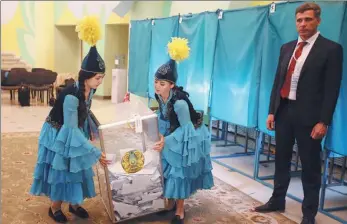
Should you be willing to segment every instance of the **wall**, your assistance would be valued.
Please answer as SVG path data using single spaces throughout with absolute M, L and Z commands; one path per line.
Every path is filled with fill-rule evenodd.
M 53 69 L 54 65 L 54 54 L 52 48 L 54 43 L 53 39 L 54 33 L 53 18 L 53 2 L 45 1 L 38 2 L 30 1 L 1 1 L 1 49 L 5 52 L 11 52 L 19 56 L 33 67 L 43 67 Z
M 109 50 L 111 44 L 113 49 L 113 40 L 106 41 L 107 37 L 106 31 L 106 27 L 111 24 L 121 25 L 121 24 L 125 25 L 129 24 L 129 20 L 130 18 L 129 13 L 122 18 L 118 16 L 114 13 L 112 13 L 112 9 L 120 2 L 116 1 L 56 1 L 54 4 L 54 24 L 59 27 L 68 25 L 71 26 L 75 26 L 80 19 L 87 15 L 94 15 L 98 16 L 100 20 L 101 26 L 102 39 L 97 43 L 97 48 L 100 55 L 105 60 L 106 68 L 106 75 L 103 83 L 99 87 L 95 95 L 102 96 L 111 96 L 111 70 L 114 66 L 114 54 L 112 60 L 108 59 L 107 61 L 105 57 L 112 58 L 106 54 L 112 54 L 112 49 L 110 53 Z M 83 43 L 83 57 L 87 54 L 90 48 L 89 44 Z M 59 52 L 60 56 L 62 57 L 64 56 L 63 52 Z M 59 70 L 59 63 L 54 66 Z M 127 38 L 127 34 L 126 36 L 121 38 Z M 58 44 L 56 39 L 55 44 Z M 128 39 L 125 40 L 127 44 Z M 77 38 L 77 33 L 75 33 L 75 34 Z
M 186 14 L 191 13 L 197 13 L 205 11 L 214 11 L 218 9 L 229 9 L 230 1 L 203 1 L 205 2 L 197 1 L 185 1 L 179 2 L 181 1 L 173 1 L 172 3 L 170 15 Z M 246 2 L 245 3 L 241 3 L 244 4 L 248 5 L 250 3 Z
M 167 16 L 169 15 L 164 15 L 165 9 L 164 7 L 166 7 L 169 5 L 164 1 L 136 1 L 133 6 L 130 13 L 130 19 L 133 20 L 141 20 L 149 18 L 158 18 Z M 170 3 L 172 2 L 170 1 L 166 1 Z
M 69 25 L 64 26 L 53 26 L 55 31 L 54 33 L 55 39 L 54 51 L 55 57 L 55 62 L 54 60 L 55 68 L 56 73 L 72 73 L 77 74 L 79 70 L 81 58 L 81 44 L 75 31 L 75 26 Z
M 65 26 L 75 26 L 80 18 L 86 15 L 96 15 L 100 17 L 103 38 L 97 45 L 100 54 L 103 58 L 106 47 L 105 40 L 105 24 L 128 24 L 130 16 L 128 14 L 122 18 L 113 13 L 112 10 L 120 1 L 1 1 L 1 50 L 5 52 L 12 52 L 19 56 L 33 67 L 41 67 L 59 71 L 65 71 L 72 67 L 71 63 L 80 63 L 80 57 L 69 56 L 71 60 L 63 62 L 68 52 L 67 47 L 69 46 L 73 49 L 78 49 L 68 44 L 72 41 L 67 41 L 66 47 L 62 41 L 63 33 L 57 34 L 56 26 L 60 27 Z M 86 55 L 89 50 L 89 46 L 83 43 L 83 55 Z M 104 95 L 104 85 L 97 90 L 97 95 Z M 67 40 L 72 38 L 72 31 L 65 35 L 71 35 Z M 77 32 L 74 33 L 77 38 Z
M 106 75 L 104 79 L 104 89 L 103 96 L 111 96 L 112 82 L 112 69 L 115 68 L 115 63 L 114 65 L 116 55 L 125 55 L 125 61 L 124 68 L 127 68 L 128 54 L 128 45 L 129 27 L 127 24 L 123 25 L 117 25 L 111 24 L 113 25 L 106 25 L 105 38 L 105 45 L 107 49 L 105 52 L 105 57 L 104 59 L 106 64 L 108 65 L 106 69 Z
M 92 1 L 88 2 L 74 1 L 1 1 L 1 50 L 5 52 L 12 52 L 19 56 L 34 67 L 42 67 L 54 70 L 59 70 L 60 62 L 57 66 L 54 56 L 57 55 L 54 51 L 54 47 L 57 43 L 54 38 L 55 32 L 55 25 L 76 25 L 77 21 L 85 15 L 95 14 L 99 16 L 102 23 L 103 35 L 104 33 L 104 24 L 129 24 L 129 14 L 122 18 L 111 12 L 118 3 L 118 1 Z M 104 51 L 104 39 L 98 45 L 99 52 L 103 57 Z M 90 46 L 84 45 L 84 56 L 88 51 Z
M 215 11 L 218 9 L 226 10 L 243 8 L 260 5 L 265 5 L 270 4 L 273 2 L 280 2 L 278 1 L 172 1 L 172 4 L 170 10 L 170 15 L 186 14 L 191 13 L 197 13 L 207 11 Z
M 23 21 L 21 8 L 19 7 L 19 3 L 18 1 L 8 2 L 1 1 L 1 47 L 2 51 L 12 52 L 18 55 L 20 54 L 20 50 L 18 45 L 17 36 L 17 30 L 25 29 L 25 25 Z
M 132 8 L 130 15 L 130 20 L 141 20 L 149 18 L 158 18 L 167 17 L 180 14 L 199 13 L 205 11 L 214 11 L 218 9 L 223 9 L 223 10 L 243 8 L 253 6 L 270 4 L 270 1 L 137 1 Z M 279 2 L 278 0 L 273 2 Z
M 35 62 L 35 67 L 54 69 L 54 28 L 53 24 L 54 20 L 54 16 L 53 12 L 54 10 L 54 6 L 53 2 L 49 1 L 44 1 L 40 2 L 34 2 L 35 12 L 35 47 L 36 53 L 34 58 Z M 29 47 L 31 46 L 26 46 Z
M 54 24 L 58 26 L 73 25 L 75 26 L 80 19 L 87 15 L 94 15 L 98 17 L 100 21 L 101 25 L 102 38 L 97 44 L 98 51 L 101 56 L 104 57 L 105 41 L 105 25 L 110 24 L 129 24 L 129 15 L 125 15 L 123 19 L 114 13 L 112 13 L 112 9 L 120 2 L 116 1 L 55 1 L 54 3 L 55 16 L 54 17 Z M 91 47 L 84 43 L 83 46 L 83 55 L 86 55 Z
M 59 71 L 64 71 L 72 65 L 62 63 L 61 59 L 67 56 L 64 50 L 54 47 L 63 44 L 55 37 L 57 31 L 55 26 L 75 26 L 78 20 L 84 16 L 93 14 L 99 16 L 102 23 L 102 28 L 103 38 L 97 45 L 100 56 L 105 57 L 105 53 L 110 42 L 105 43 L 105 28 L 104 24 L 128 24 L 130 19 L 140 20 L 140 19 L 164 17 L 173 15 L 190 13 L 197 13 L 203 11 L 212 11 L 219 8 L 224 9 L 242 8 L 259 4 L 268 4 L 271 2 L 263 1 L 201 1 L 197 2 L 191 1 L 137 1 L 133 6 L 131 11 L 122 19 L 111 11 L 120 2 L 116 1 L 25 1 L 1 1 L 1 50 L 13 52 L 29 63 L 34 67 L 42 67 Z M 103 96 L 110 93 L 110 86 L 105 87 L 105 83 L 98 89 L 97 94 Z M 83 43 L 83 55 L 88 54 L 89 46 Z M 114 64 L 109 65 L 106 63 L 106 67 L 113 67 Z M 111 76 L 108 68 L 107 76 Z

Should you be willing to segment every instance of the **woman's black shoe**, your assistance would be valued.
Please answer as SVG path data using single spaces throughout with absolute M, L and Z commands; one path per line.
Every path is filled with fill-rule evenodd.
M 83 208 L 79 206 L 76 210 L 74 209 L 73 208 L 70 203 L 69 208 L 69 212 L 70 212 L 79 217 L 84 219 L 89 218 L 89 215 L 87 211 Z
M 67 218 L 66 217 L 61 210 L 59 210 L 54 213 L 53 212 L 50 206 L 49 211 L 49 216 L 56 222 L 61 223 L 65 223 L 67 222 Z
M 184 217 L 182 220 L 179 215 L 174 215 L 176 216 L 172 219 L 171 224 L 184 224 Z

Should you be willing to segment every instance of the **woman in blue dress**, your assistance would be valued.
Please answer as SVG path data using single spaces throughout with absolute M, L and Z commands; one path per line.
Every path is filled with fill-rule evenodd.
M 154 150 L 161 151 L 164 182 L 164 197 L 169 199 L 169 210 L 176 208 L 175 216 L 171 223 L 183 223 L 184 217 L 184 199 L 187 199 L 199 189 L 209 189 L 214 186 L 213 177 L 211 172 L 212 168 L 210 156 L 210 136 L 207 128 L 203 123 L 203 116 L 195 110 L 189 99 L 189 94 L 180 87 L 176 86 L 177 76 L 176 62 L 185 59 L 189 54 L 189 47 L 186 39 L 177 38 L 173 38 L 172 42 L 168 44 L 169 52 L 171 60 L 163 65 L 156 71 L 155 78 L 155 96 L 159 104 L 159 130 L 162 136 L 159 142 L 155 145 Z
M 90 113 L 91 99 L 96 89 L 102 82 L 105 70 L 105 65 L 103 60 L 98 53 L 95 46 L 97 39 L 80 38 L 92 45 L 89 52 L 83 61 L 79 74 L 78 81 L 73 85 L 66 87 L 59 95 L 42 128 L 39 139 L 38 157 L 36 167 L 34 173 L 34 180 L 29 193 L 39 196 L 46 196 L 50 198 L 52 202 L 48 212 L 49 216 L 56 222 L 64 223 L 68 221 L 61 209 L 62 202 L 69 202 L 69 212 L 70 212 L 82 218 L 89 218 L 88 212 L 81 205 L 84 199 L 96 196 L 93 178 L 93 166 L 99 161 L 103 166 L 107 166 L 105 155 L 90 142 L 96 132 L 96 127 L 91 118 Z M 95 34 L 100 29 L 95 20 L 88 17 L 81 22 L 80 26 L 87 25 L 94 26 L 93 33 L 87 34 L 88 30 L 85 30 L 84 37 Z

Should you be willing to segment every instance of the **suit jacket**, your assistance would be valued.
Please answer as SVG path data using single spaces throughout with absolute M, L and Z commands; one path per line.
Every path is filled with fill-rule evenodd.
M 343 54 L 343 50 L 341 45 L 325 38 L 319 34 L 303 65 L 299 79 L 296 93 L 295 114 L 297 119 L 301 124 L 311 126 L 321 122 L 322 122 L 328 126 L 331 122 L 338 98 L 342 76 Z M 280 92 L 285 80 L 290 60 L 297 44 L 297 40 L 285 44 L 281 47 L 279 60 L 270 99 L 269 114 L 274 114 L 276 119 L 276 115 L 278 111 L 281 99 Z

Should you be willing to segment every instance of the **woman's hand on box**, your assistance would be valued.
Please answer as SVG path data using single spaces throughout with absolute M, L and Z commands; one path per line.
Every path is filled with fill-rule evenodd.
M 155 144 L 153 148 L 155 151 L 161 152 L 164 147 L 165 141 L 165 139 L 163 135 L 158 135 L 160 136 L 160 140 L 157 142 Z
M 103 151 L 99 160 L 100 164 L 104 167 L 105 167 L 112 162 L 108 160 L 107 161 L 105 153 Z

